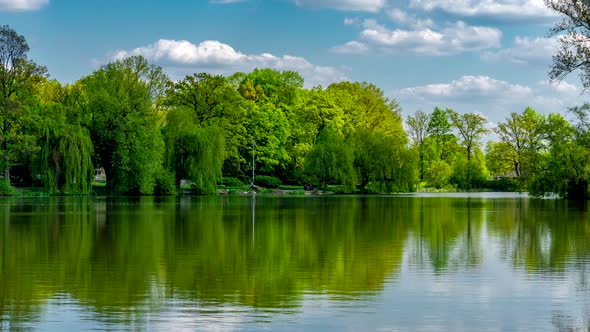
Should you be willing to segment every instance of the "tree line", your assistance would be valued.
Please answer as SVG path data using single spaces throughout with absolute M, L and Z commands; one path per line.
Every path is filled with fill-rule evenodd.
M 556 112 L 545 116 L 528 107 L 522 113 L 512 113 L 494 128 L 489 128 L 485 117 L 476 113 L 462 113 L 437 107 L 430 113 L 418 111 L 404 119 L 398 102 L 385 96 L 382 90 L 370 83 L 347 81 L 305 89 L 303 79 L 297 72 L 262 69 L 225 76 L 197 73 L 172 81 L 161 68 L 138 56 L 112 61 L 72 84 L 63 84 L 49 78 L 46 68 L 26 58 L 29 48 L 24 37 L 8 26 L 1 26 L 0 32 L 0 167 L 4 171 L 0 189 L 5 194 L 11 194 L 13 185 L 39 185 L 51 194 L 85 194 L 91 191 L 95 168 L 102 167 L 105 171 L 107 192 L 128 195 L 174 194 L 187 179 L 197 195 L 215 193 L 218 184 L 228 178 L 245 183 L 254 182 L 252 168 L 260 175 L 273 177 L 278 183 L 325 188 L 335 184 L 344 192 L 410 192 L 422 187 L 445 189 L 496 189 L 528 191 L 536 195 L 556 193 L 564 197 L 586 197 L 588 193 L 590 142 L 589 104 L 571 108 L 572 122 Z M 482 139 L 494 131 L 499 140 L 482 147 Z

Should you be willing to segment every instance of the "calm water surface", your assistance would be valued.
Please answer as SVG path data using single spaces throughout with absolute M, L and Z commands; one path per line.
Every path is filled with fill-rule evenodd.
M 69 330 L 230 330 L 409 331 L 588 331 L 590 324 L 590 214 L 587 206 L 554 200 L 534 200 L 518 195 L 488 194 L 464 195 L 405 195 L 390 197 L 251 197 L 111 198 L 61 198 L 0 200 L 0 330 L 64 331 Z

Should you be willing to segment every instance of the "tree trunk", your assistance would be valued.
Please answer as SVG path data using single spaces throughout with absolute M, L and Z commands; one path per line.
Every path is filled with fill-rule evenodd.
M 7 160 L 5 160 L 5 167 L 4 174 L 5 180 L 7 187 L 10 187 L 11 183 L 10 178 L 10 168 L 9 161 Z

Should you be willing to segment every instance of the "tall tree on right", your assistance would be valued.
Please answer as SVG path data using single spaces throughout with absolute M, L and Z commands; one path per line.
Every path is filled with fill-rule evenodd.
M 590 86 L 590 3 L 586 0 L 545 0 L 548 7 L 564 15 L 564 19 L 555 25 L 550 31 L 550 35 L 555 36 L 560 36 L 559 48 L 557 52 L 553 57 L 553 65 L 548 75 L 552 81 L 560 81 L 571 73 L 579 69 L 580 71 L 579 75 L 583 86 L 586 91 Z
M 586 199 L 590 197 L 589 187 L 590 177 L 590 170 L 587 165 L 590 158 L 590 149 L 587 121 L 590 107 L 587 103 L 578 107 L 570 108 L 570 112 L 576 117 L 573 128 L 566 130 L 569 126 L 559 126 L 552 128 L 554 124 L 560 124 L 564 121 L 552 121 L 560 118 L 554 116 L 549 118 L 545 132 L 549 143 L 549 161 L 545 169 L 537 175 L 532 187 L 534 193 L 540 195 L 550 192 L 557 193 L 570 199 Z M 590 85 L 590 4 L 587 0 L 545 0 L 548 7 L 564 15 L 563 20 L 559 22 L 549 31 L 552 36 L 559 36 L 559 48 L 553 58 L 553 63 L 549 76 L 552 81 L 560 81 L 575 71 L 579 72 L 579 76 L 584 90 L 587 91 Z M 563 136 L 567 139 L 551 140 L 556 137 L 556 132 L 565 132 L 574 131 L 571 137 Z

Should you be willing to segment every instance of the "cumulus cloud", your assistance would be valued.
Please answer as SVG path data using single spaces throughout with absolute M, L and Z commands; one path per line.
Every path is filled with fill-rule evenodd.
M 339 10 L 346 11 L 356 11 L 373 12 L 377 12 L 384 8 L 386 4 L 386 0 L 293 0 L 297 6 L 309 8 L 326 8 Z
M 556 92 L 564 96 L 579 97 L 583 93 L 583 89 L 575 84 L 570 83 L 565 81 L 557 82 L 541 81 L 536 84 L 541 88 Z
M 430 19 L 420 19 L 415 15 L 410 14 L 404 11 L 397 8 L 393 8 L 386 11 L 387 15 L 396 23 L 401 26 L 407 26 L 413 28 L 428 28 L 434 26 L 434 22 Z
M 43 6 L 49 4 L 49 0 L 0 0 L 0 11 L 21 11 L 38 10 Z
M 448 55 L 499 47 L 502 35 L 501 31 L 495 28 L 487 27 L 469 26 L 462 22 L 458 22 L 453 25 L 440 29 L 421 28 L 412 30 L 400 29 L 390 30 L 372 20 L 365 20 L 364 29 L 360 34 L 361 41 L 352 41 L 332 49 L 341 53 L 354 53 L 367 52 L 370 47 L 364 48 L 360 45 L 368 45 L 377 50 L 388 53 L 405 53 L 435 56 Z
M 545 5 L 543 0 L 410 0 L 410 7 L 427 11 L 439 10 L 455 15 L 467 17 L 494 17 L 502 19 L 553 19 L 558 16 L 555 12 L 551 10 Z
M 507 61 L 518 64 L 524 64 L 535 63 L 546 64 L 550 62 L 558 47 L 558 38 L 545 38 L 539 37 L 535 38 L 529 37 L 524 37 L 516 36 L 512 47 L 503 49 L 495 52 L 487 52 L 482 54 L 481 58 L 486 61 L 492 62 Z
M 473 100 L 479 102 L 485 99 L 494 99 L 500 96 L 520 97 L 532 96 L 532 91 L 529 87 L 491 78 L 487 76 L 475 76 L 467 75 L 448 83 L 430 84 L 426 85 L 402 89 L 399 92 L 401 96 L 408 97 L 413 97 L 425 99 L 452 100 L 462 100 L 466 101 Z
M 298 72 L 306 79 L 306 83 L 317 84 L 326 84 L 347 79 L 346 74 L 340 69 L 329 66 L 321 66 L 313 64 L 304 58 L 290 55 L 276 56 L 270 53 L 252 54 L 242 54 L 229 45 L 216 41 L 210 40 L 195 44 L 185 40 L 170 40 L 162 39 L 152 44 L 130 50 L 121 50 L 114 52 L 112 59 L 121 59 L 129 56 L 140 55 L 165 67 L 172 67 L 174 71 L 186 74 L 198 71 L 206 71 L 217 74 L 231 74 L 237 71 L 250 71 L 256 68 L 273 68 L 279 70 L 293 70 Z
M 337 53 L 359 54 L 367 52 L 369 49 L 367 45 L 361 42 L 355 41 L 351 41 L 342 45 L 334 47 L 332 50 Z
M 541 113 L 558 112 L 564 112 L 567 108 L 578 104 L 582 102 L 580 87 L 564 81 L 558 84 L 552 84 L 547 81 L 538 82 L 529 86 L 497 79 L 487 76 L 481 76 L 466 75 L 447 83 L 437 83 L 399 89 L 392 92 L 392 96 L 401 102 L 405 109 L 409 110 L 420 109 L 429 110 L 435 106 L 448 107 L 460 112 L 479 112 L 485 115 L 489 121 L 502 121 L 511 112 L 519 112 L 529 105 Z

